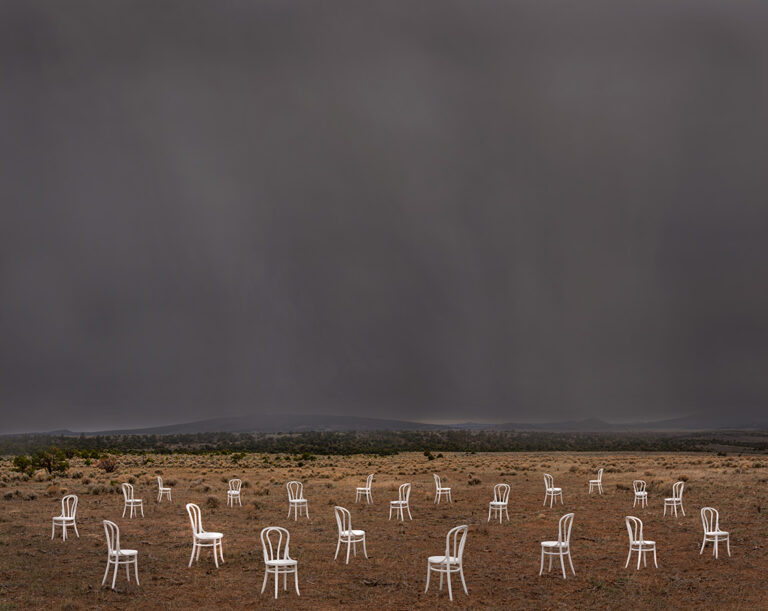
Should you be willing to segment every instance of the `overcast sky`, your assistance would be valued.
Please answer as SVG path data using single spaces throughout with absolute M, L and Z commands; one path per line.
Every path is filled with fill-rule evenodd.
M 726 410 L 754 415 L 766 410 L 768 383 L 768 4 L 757 0 L 513 1 L 254 1 L 78 2 L 5 0 L 0 9 L 0 431 L 100 428 L 162 424 L 225 415 L 295 411 L 436 420 L 525 421 L 593 417 L 626 422 Z

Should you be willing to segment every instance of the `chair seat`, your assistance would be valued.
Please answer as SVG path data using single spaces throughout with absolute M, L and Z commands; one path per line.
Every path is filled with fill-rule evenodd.
M 238 496 L 240 495 L 240 491 L 238 491 L 228 490 L 228 495 L 234 496 Z
M 508 503 L 504 501 L 491 501 L 490 504 L 492 506 L 506 506 Z
M 454 557 L 442 555 L 443 556 L 432 556 L 428 558 L 429 564 L 445 564 L 447 559 L 448 564 L 459 564 L 459 557 Z
M 74 524 L 75 519 L 74 517 L 62 516 L 54 516 L 52 521 L 59 522 L 73 522 Z
M 542 541 L 541 543 L 542 547 L 561 547 L 565 548 L 568 547 L 568 543 L 563 543 L 556 541 Z
M 136 498 L 134 499 L 130 499 L 125 502 L 128 504 L 140 504 L 142 503 L 142 499 L 140 498 Z
M 308 500 L 304 499 L 293 499 L 288 501 L 290 502 L 288 503 L 295 504 L 306 504 Z
M 633 545 L 638 546 L 655 546 L 655 541 L 651 540 L 645 540 L 641 541 L 637 541 L 633 542 Z
M 218 539 L 223 537 L 223 533 L 213 532 L 203 532 L 195 535 L 197 539 L 209 540 Z
M 368 491 L 371 489 L 367 487 L 357 487 L 356 490 L 359 491 L 364 491 L 362 492 Z
M 352 529 L 354 530 L 349 530 L 341 531 L 341 535 L 345 537 L 358 537 L 366 535 L 364 530 L 356 530 Z
M 297 565 L 297 560 L 292 559 L 288 558 L 289 559 L 283 559 L 267 560 L 266 563 L 267 566 L 277 566 L 279 567 L 284 566 L 288 566 Z
M 721 536 L 725 535 L 725 536 L 729 535 L 729 531 L 723 531 L 719 530 L 717 531 L 713 531 L 705 532 L 705 536 L 709 537 L 714 536 Z
M 665 499 L 665 503 L 682 503 L 682 499 L 680 499 L 673 497 L 668 497 L 666 498 Z
M 122 549 L 118 551 L 120 552 L 112 552 L 112 556 L 118 555 L 119 553 L 119 556 L 137 556 L 138 553 L 137 550 L 127 549 Z
M 399 506 L 400 505 L 405 506 L 409 503 L 407 501 L 401 500 L 392 500 L 394 501 L 390 501 L 390 505 L 395 505 Z
M 589 480 L 589 483 L 594 483 L 596 484 L 601 483 L 601 480 Z
M 647 496 L 647 492 L 645 491 L 637 491 L 636 493 L 635 491 L 635 496 Z
M 171 488 L 167 487 L 161 487 L 159 490 L 162 492 L 170 492 L 171 490 Z
M 551 488 L 548 488 L 546 491 L 549 493 L 558 493 L 562 491 L 563 490 L 559 487 L 555 487 Z

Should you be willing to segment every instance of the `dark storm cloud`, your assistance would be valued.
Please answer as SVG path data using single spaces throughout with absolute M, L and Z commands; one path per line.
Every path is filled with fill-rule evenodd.
M 5 2 L 0 9 L 0 173 L 0 394 L 4 430 L 99 427 L 161 423 L 227 414 L 288 410 L 430 419 L 538 419 L 594 416 L 623 421 L 729 409 L 758 414 L 768 397 L 768 200 L 768 44 L 765 33 L 768 5 L 757 2 L 663 2 Z

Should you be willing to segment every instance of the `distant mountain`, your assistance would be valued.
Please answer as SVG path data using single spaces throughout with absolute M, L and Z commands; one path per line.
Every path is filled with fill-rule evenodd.
M 371 418 L 324 415 L 303 415 L 299 414 L 273 415 L 233 417 L 209 419 L 192 422 L 162 426 L 132 429 L 109 430 L 86 433 L 90 435 L 115 435 L 119 434 L 158 435 L 219 432 L 236 433 L 259 432 L 263 433 L 292 432 L 329 431 L 421 430 L 440 430 L 448 427 L 417 422 Z M 67 434 L 58 430 L 55 434 Z
M 725 414 L 721 416 L 691 416 L 657 421 L 616 424 L 597 419 L 573 420 L 543 423 L 508 423 L 496 424 L 477 422 L 469 422 L 442 425 L 410 421 L 372 418 L 326 415 L 274 414 L 270 415 L 217 418 L 163 426 L 129 429 L 119 429 L 85 433 L 89 435 L 164 435 L 225 432 L 230 433 L 258 432 L 263 433 L 289 433 L 318 431 L 323 432 L 378 431 L 495 430 L 511 431 L 604 433 L 608 432 L 681 431 L 740 429 L 751 429 L 768 430 L 768 419 L 741 418 Z M 75 436 L 82 433 L 65 430 L 55 430 L 48 434 L 56 435 Z

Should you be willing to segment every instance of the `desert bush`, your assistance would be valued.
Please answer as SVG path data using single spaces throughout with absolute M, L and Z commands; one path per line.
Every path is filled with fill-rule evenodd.
M 220 505 L 220 501 L 217 497 L 213 496 L 209 496 L 206 500 L 206 504 L 208 508 L 214 509 L 219 507 Z
M 107 473 L 112 473 L 117 470 L 118 464 L 116 460 L 112 458 L 107 456 L 102 458 L 97 462 L 96 466 L 100 469 Z

